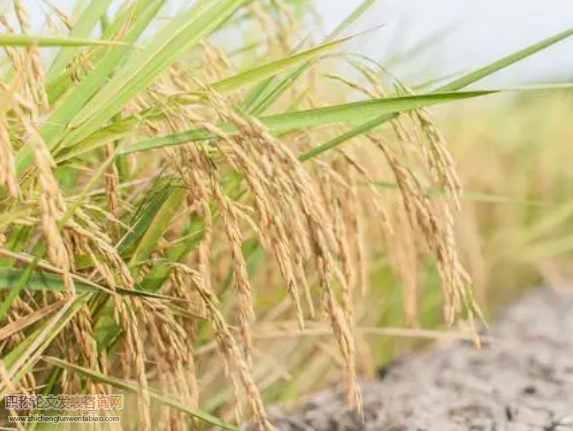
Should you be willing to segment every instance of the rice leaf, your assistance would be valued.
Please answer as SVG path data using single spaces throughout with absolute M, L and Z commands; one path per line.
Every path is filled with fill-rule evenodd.
M 60 37 L 38 36 L 26 34 L 0 34 L 0 46 L 25 47 L 58 47 L 69 48 L 87 46 L 115 46 L 126 45 L 125 43 L 112 41 L 96 40 L 73 37 Z
M 177 214 L 187 194 L 187 190 L 182 187 L 173 187 L 170 194 L 161 207 L 148 227 L 132 256 L 130 263 L 132 270 L 136 275 L 138 271 L 137 265 L 145 261 L 153 250 L 164 233 L 172 222 L 173 217 Z
M 11 296 L 14 292 L 23 290 L 38 291 L 48 291 L 65 292 L 66 290 L 62 276 L 43 272 L 34 272 L 34 266 L 30 264 L 26 270 L 4 268 L 0 268 L 0 291 L 5 290 L 9 290 Z M 110 294 L 114 293 L 108 289 L 96 283 L 85 280 L 79 280 L 75 279 L 73 284 L 78 292 L 87 293 L 104 292 Z M 116 293 L 122 295 L 168 300 L 172 300 L 177 299 L 168 296 L 137 290 L 128 289 L 116 287 Z M 0 310 L 3 310 L 3 304 Z
M 466 87 L 498 71 L 506 68 L 551 46 L 572 36 L 573 34 L 573 27 L 543 40 L 526 48 L 511 54 L 486 66 L 459 78 L 441 87 L 437 91 L 449 91 L 458 90 Z
M 169 185 L 159 180 L 151 189 L 148 193 L 148 198 L 143 201 L 140 208 L 130 222 L 130 229 L 126 234 L 119 242 L 117 246 L 119 253 L 123 256 L 127 255 L 130 249 L 135 248 L 168 198 L 170 191 Z
M 42 128 L 42 135 L 49 147 L 73 118 L 105 83 L 115 69 L 125 58 L 131 50 L 131 46 L 121 46 L 108 50 L 97 64 L 94 70 L 89 73 L 66 97 L 65 103 L 60 104 L 51 115 Z M 154 2 L 139 17 L 133 24 L 123 39 L 126 45 L 134 44 L 149 25 L 160 9 L 164 4 L 166 0 L 153 0 Z M 145 4 L 150 1 L 146 0 Z
M 83 12 L 80 16 L 78 20 L 73 26 L 70 32 L 70 37 L 78 37 L 80 38 L 87 37 L 91 34 L 97 23 L 109 7 L 113 0 L 93 0 L 90 4 L 86 6 Z M 73 57 L 74 52 L 69 50 L 59 50 L 61 51 L 57 54 L 48 70 L 46 76 L 47 81 L 51 81 L 58 76 Z
M 432 94 L 444 92 L 457 91 L 470 85 L 492 74 L 526 58 L 548 47 L 573 35 L 573 28 L 565 31 L 522 50 L 509 55 L 478 70 L 465 75 L 439 88 Z M 384 114 L 373 120 L 367 121 L 320 145 L 306 153 L 300 156 L 301 160 L 309 160 L 323 153 L 340 145 L 348 140 L 366 133 L 395 118 L 400 113 L 396 112 L 394 113 Z
M 120 111 L 122 107 L 179 58 L 182 54 L 195 46 L 230 17 L 246 0 L 200 0 L 187 11 L 176 18 L 158 34 L 154 37 L 152 42 L 143 50 L 134 52 L 115 75 L 77 115 L 70 124 L 74 130 L 66 138 L 66 144 L 72 144 L 86 137 L 96 130 Z
M 352 38 L 351 36 L 337 41 L 327 43 L 299 53 L 253 68 L 213 84 L 212 87 L 217 91 L 223 93 L 228 93 L 239 89 L 250 84 L 254 83 L 275 75 L 289 68 L 301 63 L 315 59 L 334 49 Z
M 3 321 L 5 317 L 8 312 L 13 301 L 17 298 L 28 283 L 38 262 L 38 259 L 34 259 L 26 268 L 12 284 L 9 284 L 9 293 L 0 306 L 0 321 Z M 2 269 L 0 269 L 1 274 Z
M 463 191 L 462 199 L 470 201 L 497 204 L 502 204 L 533 207 L 540 208 L 548 208 L 552 206 L 549 202 L 534 200 L 530 200 L 508 196 L 504 196 L 491 193 L 475 192 L 471 192 Z M 393 182 L 373 181 L 372 184 L 380 189 L 399 190 L 399 185 Z M 426 191 L 428 196 L 441 196 L 445 193 L 441 190 L 436 188 L 432 188 Z
M 270 108 L 273 103 L 289 88 L 290 88 L 297 79 L 309 68 L 312 63 L 309 62 L 299 67 L 276 84 L 268 91 L 262 91 L 250 105 L 245 106 L 245 110 L 248 114 L 256 116 L 260 115 Z M 273 79 L 269 84 L 275 81 Z M 265 88 L 261 90 L 267 89 Z
M 300 111 L 263 117 L 259 119 L 271 132 L 284 132 L 307 127 L 318 126 L 342 122 L 354 122 L 373 117 L 380 114 L 385 115 L 408 111 L 437 104 L 477 97 L 497 92 L 494 90 L 484 90 L 485 91 L 443 93 L 423 95 L 408 96 L 380 99 L 375 99 Z M 169 135 L 140 142 L 131 145 L 121 150 L 119 154 L 125 154 L 170 146 L 198 140 L 205 140 L 213 137 L 210 133 L 200 130 L 190 130 L 190 131 Z M 235 129 L 230 124 L 223 124 L 219 127 L 229 134 L 236 133 Z
M 362 3 L 347 17 L 331 32 L 327 38 L 327 41 L 333 40 L 338 37 L 347 29 L 353 24 L 370 9 L 370 7 L 378 0 L 366 0 Z
M 128 381 L 103 374 L 103 373 L 74 364 L 68 362 L 51 356 L 46 356 L 41 359 L 48 363 L 82 375 L 107 384 L 116 388 L 130 392 L 137 393 L 142 391 L 141 387 Z M 160 403 L 202 420 L 210 424 L 229 430 L 238 431 L 238 429 L 232 425 L 213 416 L 206 412 L 199 409 L 193 408 L 186 404 L 168 397 L 150 389 L 148 392 L 149 396 Z

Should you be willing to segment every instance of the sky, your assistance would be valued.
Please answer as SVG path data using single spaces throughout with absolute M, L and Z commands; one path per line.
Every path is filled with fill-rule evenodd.
M 573 0 L 380 0 L 348 34 L 356 33 L 365 29 L 379 28 L 352 42 L 351 50 L 359 50 L 375 59 L 384 61 L 420 46 L 424 47 L 410 61 L 392 64 L 392 71 L 406 81 L 420 81 L 474 69 L 519 49 L 573 26 Z M 497 86 L 554 81 L 563 81 L 573 76 L 573 37 L 548 50 L 539 54 L 488 79 L 483 84 Z M 317 8 L 326 28 L 332 28 L 361 4 L 364 0 L 316 0 Z M 40 20 L 43 9 L 41 0 L 25 0 L 35 19 Z M 78 0 L 50 0 L 55 5 L 68 12 Z M 175 0 L 185 2 L 190 0 Z
M 400 66 L 397 74 L 411 76 L 429 75 L 435 77 L 474 69 L 573 26 L 573 0 L 381 0 L 360 24 L 362 28 L 382 27 L 362 42 L 362 48 L 370 55 L 380 59 L 389 58 L 392 54 L 407 51 L 426 41 L 432 41 L 412 62 Z M 552 80 L 565 80 L 573 75 L 573 37 L 498 74 L 487 81 L 493 85 L 509 85 Z M 331 1 L 324 0 L 318 3 L 325 22 L 338 22 L 363 0 Z

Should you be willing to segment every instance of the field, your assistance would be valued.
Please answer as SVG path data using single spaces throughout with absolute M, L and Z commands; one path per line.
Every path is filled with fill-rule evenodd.
M 571 97 L 566 84 L 515 89 L 480 89 L 479 81 L 573 35 L 573 28 L 448 82 L 404 83 L 381 64 L 345 48 L 350 41 L 374 35 L 348 31 L 375 2 L 368 0 L 329 34 L 322 33 L 307 1 L 200 0 L 180 9 L 163 0 L 127 0 L 112 13 L 109 0 L 93 0 L 71 17 L 51 5 L 41 35 L 31 29 L 30 14 L 18 0 L 0 2 L 0 44 L 4 51 L 0 65 L 0 400 L 11 394 L 125 394 L 126 404 L 120 422 L 102 428 L 179 430 L 216 425 L 233 430 L 242 419 L 252 419 L 265 431 L 273 429 L 264 407 L 273 402 L 294 403 L 332 379 L 345 379 L 349 405 L 361 410 L 358 376 L 375 376 L 377 368 L 400 353 L 443 338 L 467 338 L 479 346 L 478 328 L 494 311 L 528 289 L 544 284 L 566 287 L 571 273 L 573 209 L 569 148 Z M 7 410 L 0 420 L 34 411 L 52 415 L 48 409 Z

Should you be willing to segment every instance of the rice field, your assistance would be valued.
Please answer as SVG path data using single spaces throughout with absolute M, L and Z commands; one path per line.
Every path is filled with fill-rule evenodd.
M 121 416 L 121 423 L 107 423 L 100 428 L 178 430 L 215 427 L 237 429 L 242 420 L 253 420 L 264 431 L 273 430 L 265 409 L 273 402 L 294 403 L 333 378 L 345 380 L 349 406 L 361 411 L 359 376 L 374 376 L 378 367 L 398 354 L 439 338 L 468 338 L 479 347 L 477 328 L 494 309 L 519 295 L 522 289 L 546 283 L 565 287 L 571 268 L 573 202 L 567 153 L 571 99 L 566 85 L 515 90 L 479 89 L 479 81 L 573 35 L 573 28 L 447 82 L 404 83 L 382 64 L 347 49 L 348 42 L 376 34 L 348 32 L 376 1 L 366 0 L 332 32 L 325 34 L 308 1 L 201 0 L 173 9 L 166 0 L 126 0 L 113 9 L 111 0 L 93 0 L 70 16 L 51 4 L 41 34 L 31 29 L 30 13 L 19 0 L 0 2 L 0 281 L 0 399 L 13 395 L 81 394 L 87 396 L 124 394 L 125 409 L 100 413 Z M 57 412 L 33 407 L 1 411 L 2 426 L 17 430 L 8 417 Z M 46 428 L 34 423 L 25 429 Z

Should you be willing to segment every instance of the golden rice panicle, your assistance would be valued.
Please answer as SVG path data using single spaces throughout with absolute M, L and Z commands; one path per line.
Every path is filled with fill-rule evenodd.
M 100 370 L 100 357 L 93 329 L 93 319 L 92 312 L 87 304 L 82 306 L 78 312 L 72 319 L 70 323 L 71 330 L 75 343 L 69 347 L 69 334 L 65 333 L 60 334 L 58 338 L 58 343 L 62 348 L 64 356 L 72 363 L 82 362 L 91 369 L 96 370 Z M 89 248 L 85 239 L 69 228 L 69 230 L 64 231 L 62 238 L 68 255 L 72 256 L 87 250 Z M 80 393 L 82 389 L 80 380 L 76 374 L 69 375 L 64 384 L 73 393 Z M 105 390 L 105 385 L 95 382 L 88 377 L 85 382 L 85 391 L 91 394 L 98 394 Z M 65 302 L 65 295 L 59 292 L 51 292 L 51 295 L 58 301 Z M 70 261 L 69 276 L 72 277 L 73 266 L 73 262 Z M 48 292 L 43 299 L 47 301 Z M 62 268 L 62 274 L 65 278 L 65 273 Z
M 213 105 L 219 117 L 234 124 L 241 133 L 230 137 L 223 132 L 210 120 L 191 111 L 185 111 L 185 116 L 197 126 L 217 136 L 211 143 L 216 144 L 230 166 L 241 173 L 253 195 L 255 208 L 258 215 L 258 225 L 253 229 L 260 237 L 261 243 L 272 251 L 285 280 L 297 280 L 293 268 L 298 268 L 299 278 L 304 278 L 303 261 L 294 259 L 291 255 L 311 257 L 317 242 L 312 236 L 318 236 L 322 252 L 329 259 L 331 271 L 337 274 L 339 281 L 344 279 L 334 266 L 332 254 L 337 249 L 333 220 L 327 217 L 328 212 L 321 206 L 322 199 L 315 189 L 313 181 L 300 165 L 298 161 L 283 144 L 272 137 L 265 128 L 252 119 L 246 120 L 233 111 L 220 96 L 210 91 Z M 228 238 L 239 238 L 240 229 L 237 222 L 229 223 L 238 218 L 241 212 L 236 204 L 228 200 L 218 184 L 220 180 L 211 162 L 206 176 L 211 178 L 210 191 L 202 194 L 213 194 L 218 204 L 226 230 L 235 234 L 226 234 Z M 349 370 L 352 366 L 354 350 L 348 325 L 341 310 L 333 301 L 328 301 L 328 310 L 336 310 L 333 325 L 337 333 L 344 335 L 337 337 L 342 344 Z M 352 399 L 359 405 L 359 392 L 353 384 Z M 180 166 L 180 172 L 203 172 L 203 168 L 186 170 Z M 302 216 L 292 214 L 292 208 L 303 208 Z M 297 314 L 301 315 L 299 299 L 296 295 L 293 301 L 297 306 Z M 288 294 L 293 297 L 292 284 L 287 281 Z M 237 242 L 236 255 L 242 253 L 239 247 L 240 241 L 233 240 Z M 204 259 L 205 254 L 200 244 L 200 259 Z M 287 235 L 287 226 L 291 227 L 290 234 L 294 240 Z M 195 185 L 204 182 L 193 179 Z M 252 390 L 244 387 L 244 381 L 242 385 L 247 392 Z M 356 382 L 355 377 L 348 380 Z M 355 371 L 349 371 L 350 376 Z M 228 218 L 225 222 L 225 213 Z
M 118 354 L 122 376 L 127 379 L 131 378 L 135 378 L 139 386 L 137 401 L 139 417 L 139 427 L 144 430 L 149 431 L 151 427 L 150 406 L 149 385 L 147 377 L 145 362 L 147 356 L 145 350 L 141 332 L 139 327 L 140 321 L 145 315 L 145 311 L 137 298 L 133 300 L 116 296 L 113 301 L 114 317 L 116 322 L 122 329 L 125 335 L 121 338 Z
M 402 203 L 412 225 L 419 228 L 427 244 L 437 261 L 439 271 L 442 279 L 445 298 L 444 305 L 445 319 L 451 324 L 457 315 L 464 307 L 471 320 L 477 309 L 473 304 L 469 279 L 459 260 L 453 239 L 453 233 L 451 229 L 450 210 L 446 202 L 441 205 L 442 212 L 438 214 L 418 178 L 400 158 L 390 143 L 384 141 L 380 138 L 370 134 L 370 139 L 384 152 L 401 192 Z
M 348 323 L 347 316 L 344 315 L 341 308 L 338 304 L 330 284 L 328 264 L 325 260 L 319 257 L 317 261 L 320 280 L 322 287 L 323 308 L 328 318 L 342 355 L 347 389 L 347 401 L 350 407 L 355 408 L 362 417 L 363 413 L 362 398 L 360 387 L 356 375 L 355 352 L 355 341 Z
M 115 162 L 112 161 L 106 171 L 105 176 L 105 193 L 107 200 L 107 209 L 110 214 L 115 217 L 117 215 L 118 207 L 118 193 L 119 176 L 117 167 Z M 115 220 L 111 220 L 111 235 L 116 241 L 119 239 L 120 231 L 118 222 Z M 106 159 L 113 158 L 114 148 L 113 143 L 107 143 L 105 147 L 105 153 Z
M 34 46 L 27 48 L 27 55 L 23 57 L 25 61 L 29 62 L 29 72 L 27 75 L 28 85 L 33 98 L 33 99 L 42 112 L 46 112 L 49 108 L 48 98 L 45 87 L 45 76 L 39 49 Z M 13 0 L 15 13 L 23 33 L 26 34 L 30 33 L 30 26 L 29 15 L 21 0 Z
M 78 222 L 70 222 L 67 229 L 72 232 L 77 244 L 83 244 L 83 252 L 90 256 L 96 268 L 97 272 L 108 286 L 114 291 L 117 285 L 130 289 L 134 287 L 135 281 L 126 263 L 119 254 L 116 248 L 111 245 L 112 240 L 106 236 L 99 226 L 95 223 L 79 208 L 75 213 Z M 81 222 L 85 227 L 80 224 Z
M 152 371 L 156 376 L 163 393 L 186 404 L 191 403 L 191 396 L 187 382 L 189 376 L 187 372 L 188 355 L 189 351 L 185 331 L 161 303 L 151 300 L 144 300 L 141 305 L 145 313 L 140 316 L 146 333 L 151 344 L 150 355 L 154 358 L 151 362 L 155 365 Z M 175 431 L 181 429 L 185 422 L 181 412 L 170 409 L 162 409 L 160 421 L 163 428 Z
M 379 202 L 381 202 L 381 197 L 379 192 L 375 187 L 372 180 L 364 168 L 351 156 L 343 152 L 345 162 L 355 173 L 348 173 L 350 184 L 348 191 L 348 198 L 343 206 L 346 210 L 346 215 L 350 229 L 348 236 L 353 239 L 356 266 L 358 266 L 357 281 L 361 295 L 366 295 L 369 290 L 369 286 L 368 249 L 366 245 L 366 229 L 370 220 L 365 208 L 370 203 L 363 200 L 369 201 L 373 200 L 373 206 L 376 216 L 381 218 L 381 224 L 386 231 L 391 231 L 385 210 Z M 366 192 L 362 197 L 360 192 L 362 188 L 359 186 L 365 181 L 367 181 L 368 187 Z
M 180 393 L 173 394 L 174 397 L 180 397 L 183 393 L 183 398 L 192 408 L 198 408 L 200 395 L 195 359 L 196 354 L 193 345 L 196 339 L 195 319 L 186 319 L 181 323 L 182 327 L 180 331 L 182 335 L 181 345 L 185 350 L 179 353 L 178 357 L 183 359 L 173 365 L 171 371 L 163 364 L 161 360 L 163 349 L 154 348 L 154 352 L 156 359 L 160 384 L 164 387 L 166 392 L 175 390 Z M 187 281 L 180 271 L 174 269 L 170 274 L 172 292 L 179 297 L 185 298 L 188 305 L 188 310 L 202 316 L 205 315 L 204 304 L 195 290 L 189 288 Z M 199 420 L 194 417 L 191 421 L 194 430 L 199 430 Z M 169 416 L 169 412 L 165 408 L 162 413 L 165 418 Z M 163 344 L 160 338 L 157 340 L 158 346 Z M 197 279 L 201 279 L 200 272 Z M 200 308 L 199 312 L 196 311 Z
M 337 191 L 343 181 L 335 171 L 330 164 L 322 161 L 315 162 L 315 175 L 317 179 L 319 191 L 323 202 L 325 201 L 326 211 L 333 216 L 333 237 L 336 241 L 337 251 L 336 256 L 341 256 L 346 245 L 343 238 L 337 235 L 341 234 L 340 217 L 339 196 Z M 340 285 L 342 308 L 349 322 L 352 322 L 353 310 L 353 304 L 349 301 L 350 295 L 349 283 L 343 268 L 338 274 L 341 276 Z M 330 261 L 330 265 L 334 265 L 334 256 L 330 256 L 330 250 L 315 251 L 319 257 L 321 252 L 329 256 Z M 343 256 L 340 260 L 344 260 Z
M 56 164 L 32 119 L 19 107 L 15 107 L 15 111 L 33 148 L 33 152 L 38 174 L 38 183 L 40 190 L 40 204 L 42 229 L 46 240 L 48 257 L 53 264 L 62 270 L 66 289 L 70 292 L 74 291 L 73 280 L 71 276 L 72 263 L 68 252 L 58 223 L 67 210 L 67 206 L 63 195 L 58 183 L 53 174 Z
M 219 205 L 222 215 L 224 227 L 229 245 L 231 249 L 235 280 L 238 296 L 239 320 L 241 328 L 241 335 L 244 341 L 245 353 L 246 358 L 250 361 L 251 355 L 251 346 L 252 344 L 249 326 L 249 322 L 255 319 L 255 315 L 253 304 L 252 291 L 247 270 L 247 266 L 242 251 L 243 236 L 239 226 L 236 210 L 221 190 L 218 182 L 214 178 L 212 184 L 214 196 Z
M 334 277 L 341 286 L 347 298 L 349 297 L 346 277 L 338 267 L 338 258 L 341 254 L 336 235 L 335 222 L 326 210 L 323 198 L 316 189 L 315 182 L 304 169 L 298 160 L 284 144 L 270 135 L 266 128 L 254 119 L 244 119 L 227 106 L 224 101 L 216 93 L 212 92 L 213 105 L 223 120 L 233 123 L 240 132 L 238 136 L 243 146 L 250 142 L 252 149 L 268 155 L 273 164 L 277 164 L 285 176 L 275 175 L 267 177 L 256 174 L 257 168 L 251 165 L 245 155 L 238 159 L 250 168 L 242 170 L 248 182 L 248 173 L 255 172 L 252 177 L 257 179 L 256 184 L 249 183 L 253 191 L 257 187 L 263 188 L 261 200 L 262 214 L 260 228 L 262 232 L 269 231 L 268 239 L 278 238 L 275 232 L 281 233 L 280 229 L 269 230 L 265 222 L 274 228 L 281 223 L 288 223 L 290 219 L 283 216 L 277 222 L 275 216 L 285 214 L 284 201 L 273 199 L 277 196 L 276 189 L 272 187 L 272 181 L 283 181 L 274 187 L 285 193 L 292 189 L 293 203 L 302 210 L 305 219 L 302 242 L 307 242 L 314 255 L 317 269 L 323 290 L 323 296 L 329 299 L 324 303 L 343 355 L 349 390 L 349 397 L 357 408 L 360 408 L 360 392 L 356 383 L 356 372 L 354 368 L 354 342 L 350 329 L 351 315 L 351 306 L 348 300 L 343 313 L 334 299 L 334 293 L 324 293 L 330 289 L 329 277 Z M 263 206 L 270 205 L 271 212 Z M 295 260 L 290 268 L 297 266 Z M 264 193 L 265 188 L 269 188 L 269 192 Z M 299 311 L 301 305 L 295 303 Z M 304 225 L 298 222 L 297 226 Z
M 232 65 L 225 52 L 215 45 L 207 42 L 204 42 L 200 44 L 205 57 L 205 65 L 202 71 L 202 76 L 201 78 L 208 82 L 215 82 L 223 79 L 232 69 Z M 170 69 L 170 73 L 175 73 L 178 69 L 175 67 Z M 181 82 L 181 77 L 177 76 L 176 75 L 175 80 Z M 183 74 L 185 74 L 186 70 L 182 70 Z M 186 87 L 185 83 L 182 87 Z
M 414 112 L 415 118 L 419 121 L 419 125 L 424 135 L 427 148 L 424 148 L 430 171 L 434 176 L 434 183 L 444 192 L 438 197 L 439 207 L 442 212 L 443 232 L 447 246 L 445 250 L 449 253 L 448 260 L 452 269 L 451 274 L 446 276 L 453 279 L 452 284 L 457 286 L 456 290 L 458 310 L 445 311 L 450 315 L 450 321 L 454 318 L 453 314 L 463 308 L 467 314 L 473 329 L 475 324 L 473 319 L 477 317 L 484 323 L 484 318 L 478 305 L 473 296 L 473 287 L 471 279 L 467 273 L 460 260 L 454 232 L 454 212 L 460 210 L 460 198 L 462 190 L 461 182 L 458 175 L 453 158 L 449 150 L 448 143 L 442 133 L 436 126 L 427 110 L 421 109 Z M 476 345 L 480 343 L 477 336 L 474 332 Z
M 10 99 L 6 91 L 0 90 L 2 93 L 0 97 L 3 101 L 0 107 L 0 186 L 4 186 L 11 197 L 16 198 L 19 196 L 19 185 L 15 167 L 14 154 L 10 139 L 8 119 L 6 117 L 6 112 L 8 108 L 8 104 Z
M 89 307 L 85 304 L 74 319 L 72 326 L 78 344 L 75 348 L 69 350 L 76 350 L 83 357 L 83 361 L 89 369 L 99 370 L 98 350 L 95 338 L 93 333 L 92 318 Z M 94 394 L 101 393 L 104 387 L 101 383 L 94 383 L 91 379 L 87 379 L 86 389 L 89 393 Z M 74 393 L 82 390 L 78 387 Z M 77 362 L 77 357 L 73 359 Z
M 287 283 L 287 289 L 296 307 L 299 324 L 303 326 L 303 317 L 299 299 L 297 283 L 293 268 L 293 262 L 290 251 L 287 247 L 289 242 L 280 214 L 282 214 L 281 208 L 274 205 L 275 201 L 273 197 L 279 191 L 275 189 L 269 190 L 271 186 L 267 178 L 253 160 L 253 156 L 247 153 L 243 148 L 246 143 L 243 138 L 229 137 L 214 125 L 209 122 L 199 118 L 194 113 L 187 113 L 188 117 L 198 122 L 198 126 L 215 134 L 222 140 L 219 147 L 228 162 L 243 174 L 255 198 L 255 206 L 259 219 L 259 227 L 254 229 L 260 234 L 261 243 L 270 249 L 278 262 L 279 268 Z M 230 214 L 230 210 L 236 211 L 222 192 L 217 192 L 220 187 L 216 179 L 213 179 L 211 187 L 218 203 L 224 214 Z M 220 99 L 218 110 L 226 119 L 230 119 L 243 129 L 248 125 L 227 107 Z M 235 233 L 227 238 L 238 238 L 241 229 L 234 229 Z M 228 223 L 234 219 L 222 217 L 228 227 L 232 226 Z M 239 242 L 235 250 L 240 251 Z M 242 278 L 243 282 L 247 282 L 249 278 Z M 238 260 L 245 260 L 242 256 Z M 251 150 L 256 151 L 251 146 Z M 226 231 L 231 232 L 226 227 Z M 235 220 L 238 214 L 234 216 Z
M 471 294 L 471 282 L 459 259 L 453 231 L 452 203 L 455 210 L 460 208 L 459 198 L 461 186 L 446 140 L 434 124 L 428 112 L 422 109 L 413 111 L 409 116 L 412 120 L 412 125 L 406 125 L 402 116 L 390 122 L 395 137 L 401 145 L 401 155 L 392 147 L 392 143 L 378 134 L 370 133 L 368 138 L 381 148 L 400 190 L 404 210 L 413 225 L 419 227 L 432 253 L 436 257 L 445 295 L 444 310 L 446 320 L 451 324 L 458 313 L 465 309 L 472 323 L 475 315 L 482 316 Z M 398 262 L 407 255 L 398 251 L 392 256 L 403 281 L 407 319 L 411 321 L 415 315 L 417 290 L 410 273 L 399 269 L 402 265 Z M 410 163 L 405 161 L 409 155 L 422 154 L 422 173 L 429 176 L 431 186 L 438 186 L 445 194 L 431 202 L 427 195 L 424 184 Z M 367 66 L 356 66 L 371 85 L 373 94 L 379 97 L 387 97 L 387 92 L 374 71 Z M 411 255 L 415 251 L 402 242 L 399 246 L 401 251 Z M 411 95 L 411 90 L 398 83 L 397 89 Z M 402 149 L 410 147 L 410 154 Z
M 245 392 L 246 398 L 255 419 L 259 425 L 261 431 L 273 431 L 274 429 L 267 416 L 261 396 L 257 387 L 252 378 L 249 364 L 243 357 L 227 324 L 223 316 L 217 307 L 218 300 L 213 293 L 205 289 L 197 273 L 180 265 L 177 267 L 182 270 L 187 275 L 194 274 L 190 281 L 203 300 L 209 316 L 209 320 L 213 326 L 216 334 L 216 339 L 218 347 L 228 366 L 235 386 L 240 384 Z
M 298 175 L 293 181 L 298 194 L 299 204 L 306 219 L 307 230 L 304 232 L 311 244 L 311 248 L 322 296 L 323 310 L 327 316 L 342 354 L 345 374 L 347 382 L 349 404 L 360 411 L 362 407 L 360 389 L 356 379 L 354 338 L 352 332 L 353 294 L 356 284 L 356 274 L 350 266 L 354 261 L 349 247 L 352 241 L 348 236 L 348 220 L 341 206 L 346 198 L 349 185 L 346 175 L 345 167 L 335 164 L 331 166 L 319 159 L 313 163 L 313 177 L 309 176 L 290 152 L 285 152 L 284 157 L 289 159 Z M 343 307 L 339 305 L 331 285 L 331 278 L 340 286 Z

